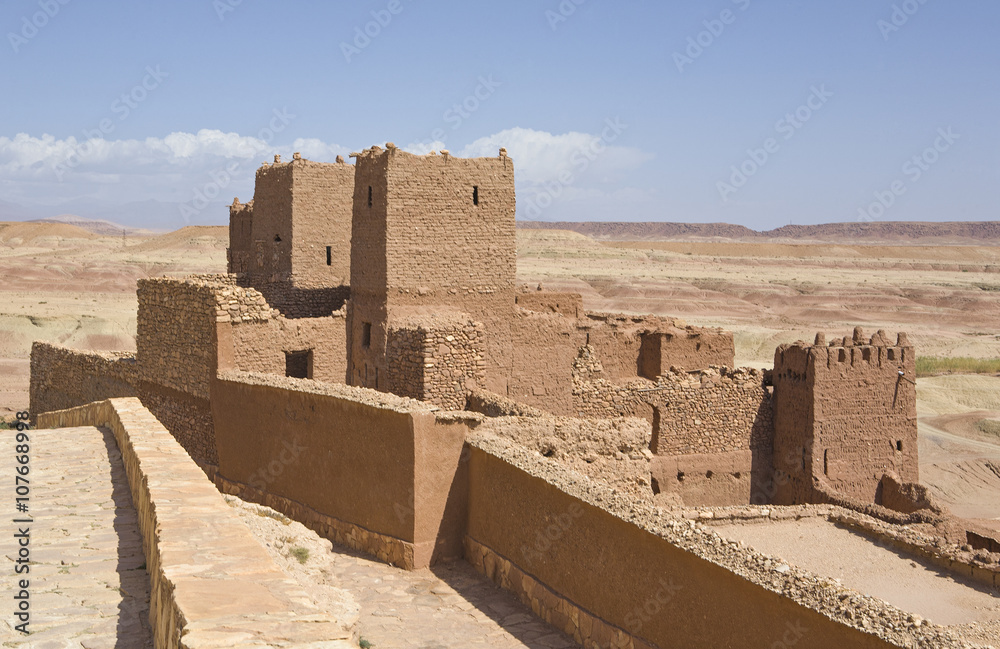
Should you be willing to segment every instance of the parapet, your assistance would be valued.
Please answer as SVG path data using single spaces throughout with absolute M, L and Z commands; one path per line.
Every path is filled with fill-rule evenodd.
M 351 152 L 350 157 L 358 159 L 374 159 L 388 156 L 395 157 L 397 156 L 405 158 L 416 159 L 439 160 L 444 164 L 452 160 L 471 159 L 475 158 L 458 158 L 451 155 L 450 151 L 443 149 L 440 152 L 440 156 L 435 150 L 425 155 L 415 154 L 404 151 L 400 149 L 392 142 L 387 142 L 384 149 L 378 145 L 374 145 L 359 152 Z M 502 160 L 509 160 L 505 147 L 500 147 L 497 159 Z

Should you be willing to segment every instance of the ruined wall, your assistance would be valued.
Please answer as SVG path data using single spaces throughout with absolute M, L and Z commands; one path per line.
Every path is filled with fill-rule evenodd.
M 344 383 L 346 379 L 346 324 L 345 311 L 341 310 L 327 317 L 288 319 L 280 315 L 262 321 L 234 322 L 231 329 L 233 356 L 233 363 L 225 368 L 251 372 L 260 372 L 284 376 L 286 372 L 286 352 L 312 351 L 313 374 L 307 378 L 334 383 Z
M 469 441 L 469 507 L 466 557 L 479 571 L 517 596 L 540 616 L 585 646 L 672 647 L 744 647 L 805 646 L 822 648 L 894 646 L 877 635 L 897 635 L 896 629 L 907 629 L 898 646 L 917 643 L 903 613 L 886 605 L 864 616 L 876 622 L 864 631 L 857 627 L 858 610 L 838 596 L 844 589 L 832 581 L 817 583 L 814 577 L 793 569 L 779 575 L 760 554 L 731 544 L 689 522 L 669 520 L 647 504 L 617 497 L 611 488 L 583 479 L 578 473 L 554 468 L 529 452 L 502 444 L 485 435 L 475 435 Z M 839 610 L 821 603 L 835 601 Z
M 138 396 L 138 373 L 134 355 L 127 352 L 93 352 L 73 350 L 57 345 L 35 341 L 31 348 L 30 367 L 29 412 L 35 415 L 45 412 L 70 408 L 113 397 Z
M 460 555 L 465 506 L 464 484 L 455 485 L 465 473 L 460 461 L 463 443 L 470 424 L 464 419 L 435 416 L 431 405 L 372 390 L 341 385 L 337 386 L 268 375 L 223 372 L 213 388 L 212 404 L 219 450 L 219 481 L 227 491 L 257 499 L 305 523 L 334 540 L 365 551 L 403 568 L 417 568 L 429 565 L 432 560 Z
M 227 250 L 228 273 L 246 273 L 252 271 L 254 260 L 252 228 L 252 219 L 253 201 L 247 204 L 240 203 L 236 198 L 230 208 L 229 237 L 229 246 Z
M 789 475 L 777 501 L 782 504 L 808 502 L 814 497 L 814 480 L 822 480 L 839 493 L 868 502 L 875 502 L 880 482 L 885 473 L 895 474 L 901 482 L 918 482 L 915 370 L 915 352 L 904 333 L 893 344 L 882 330 L 868 339 L 859 326 L 852 336 L 827 343 L 821 333 L 813 346 L 801 342 L 776 349 L 774 376 L 775 404 L 775 431 L 774 448 L 776 468 Z
M 773 494 L 769 483 L 773 479 L 772 456 L 773 419 L 771 398 L 765 373 L 755 369 L 712 368 L 695 372 L 668 372 L 655 383 L 639 380 L 623 384 L 592 378 L 582 366 L 574 386 L 575 408 L 584 416 L 601 417 L 630 415 L 648 417 L 653 429 L 651 442 L 653 489 L 676 502 L 675 495 L 686 505 L 730 505 L 768 502 Z
M 484 352 L 486 334 L 482 326 L 463 314 L 441 315 L 404 314 L 397 310 L 390 316 L 386 356 L 387 369 L 382 380 L 375 378 L 377 388 L 396 394 L 428 402 L 447 410 L 463 410 L 466 403 L 466 392 L 484 383 L 486 362 Z
M 733 367 L 735 357 L 735 348 L 732 333 L 717 330 L 688 327 L 683 330 L 675 327 L 665 331 L 659 331 L 642 334 L 641 339 L 638 365 L 640 375 L 652 380 L 674 368 L 691 369 L 702 369 L 712 366 L 720 366 Z
M 555 313 L 537 313 L 520 310 L 512 321 L 511 332 L 514 351 L 511 374 L 504 394 L 521 403 L 539 408 L 551 414 L 569 416 L 577 414 L 573 408 L 572 383 L 573 364 L 585 335 L 578 331 L 575 320 Z
M 516 294 L 515 299 L 516 305 L 526 310 L 545 313 L 557 313 L 574 318 L 583 317 L 584 313 L 582 296 L 577 293 L 565 293 L 538 290 L 534 291 L 523 291 Z
M 387 151 L 375 146 L 357 155 L 352 236 L 351 301 L 348 318 L 351 341 L 352 377 L 367 364 L 385 372 L 385 313 L 382 306 L 449 306 L 483 323 L 488 333 L 486 356 L 489 389 L 504 393 L 511 363 L 510 322 L 514 307 L 515 269 L 514 196 L 513 164 L 503 151 L 498 158 L 461 159 L 446 155 L 414 156 L 387 144 Z M 365 323 L 374 328 L 370 349 L 352 341 L 360 339 Z

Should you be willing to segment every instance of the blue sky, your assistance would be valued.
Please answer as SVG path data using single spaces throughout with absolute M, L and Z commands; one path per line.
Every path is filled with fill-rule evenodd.
M 999 220 L 995 190 L 1000 184 L 1000 3 L 988 0 L 847 0 L 832 2 L 733 0 L 682 2 L 579 0 L 432 2 L 428 0 L 369 0 L 350 2 L 231 0 L 126 1 L 10 0 L 0 8 L 0 75 L 6 98 L 0 105 L 0 219 L 72 213 L 157 228 L 226 223 L 231 198 L 251 198 L 254 169 L 277 153 L 327 161 L 387 140 L 416 153 L 445 148 L 457 155 L 494 155 L 504 145 L 515 160 L 519 217 L 546 220 L 646 220 L 737 223 L 764 230 L 786 224 L 872 220 Z

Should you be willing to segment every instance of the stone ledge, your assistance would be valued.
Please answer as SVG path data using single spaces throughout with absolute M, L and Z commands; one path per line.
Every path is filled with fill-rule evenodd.
M 144 552 L 151 581 L 150 621 L 154 631 L 155 647 L 171 649 L 217 649 L 237 647 L 279 647 L 291 649 L 343 649 L 356 646 L 356 620 L 337 620 L 311 598 L 275 564 L 200 469 L 164 427 L 134 397 L 104 401 L 38 416 L 39 427 L 105 426 L 111 429 L 119 446 L 142 533 Z

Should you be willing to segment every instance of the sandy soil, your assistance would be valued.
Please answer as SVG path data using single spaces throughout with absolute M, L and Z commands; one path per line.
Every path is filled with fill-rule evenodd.
M 1000 632 L 1000 596 L 976 583 L 945 572 L 930 564 L 880 545 L 863 536 L 820 519 L 719 526 L 715 528 L 721 535 L 736 541 L 742 541 L 763 552 L 820 575 L 839 580 L 844 585 L 940 625 L 966 625 L 962 633 L 971 639 L 995 639 Z

